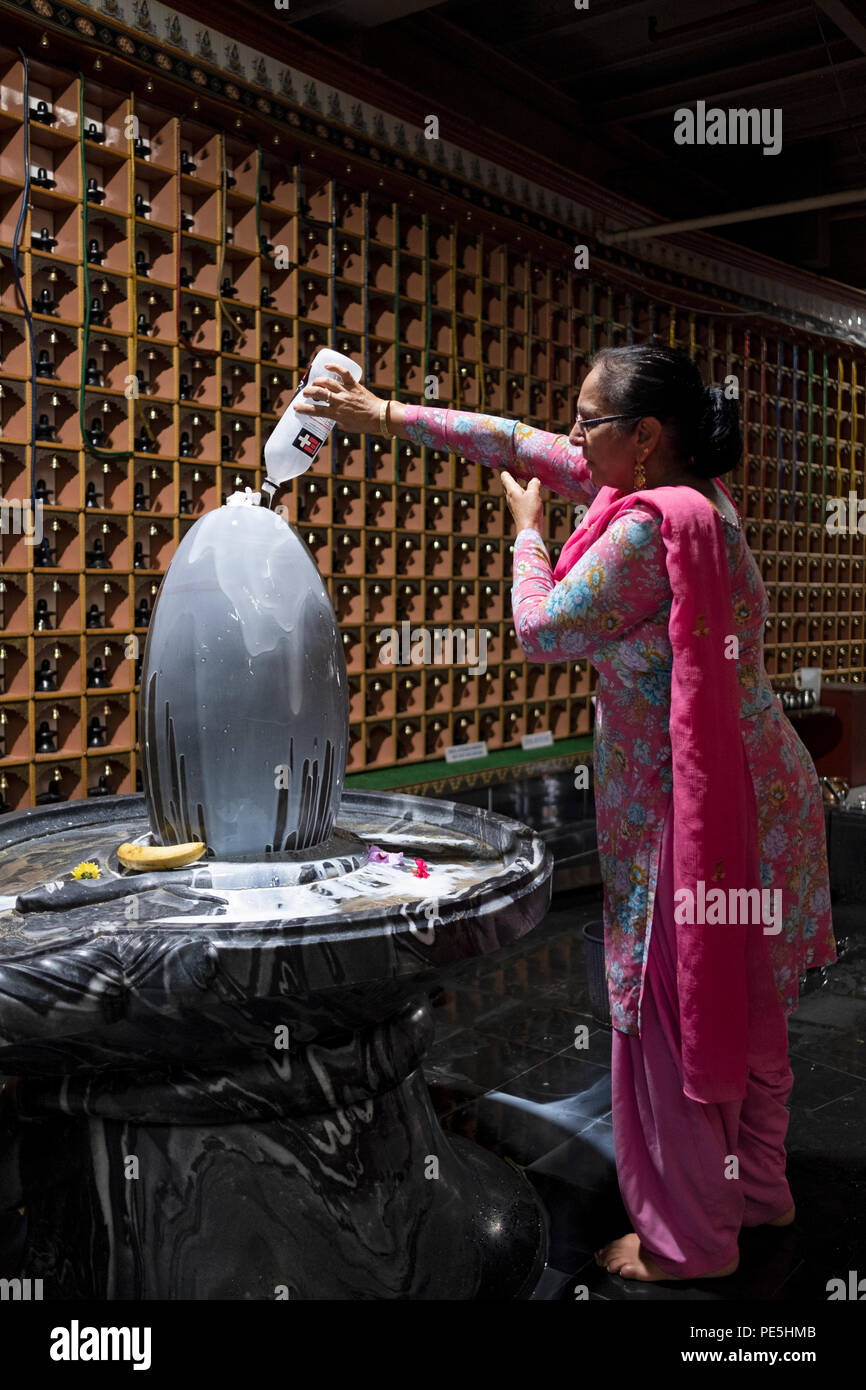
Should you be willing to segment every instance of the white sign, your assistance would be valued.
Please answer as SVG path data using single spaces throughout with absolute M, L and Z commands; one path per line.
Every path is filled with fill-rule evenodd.
M 535 748 L 551 746 L 554 741 L 552 731 L 547 730 L 539 732 L 523 735 L 521 739 L 521 745 L 524 750 L 530 750 Z
M 446 747 L 444 751 L 446 762 L 450 763 L 486 757 L 488 753 L 486 741 L 482 741 L 466 744 Z

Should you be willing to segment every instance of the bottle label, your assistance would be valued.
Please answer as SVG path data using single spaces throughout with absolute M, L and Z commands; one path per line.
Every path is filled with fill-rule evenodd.
M 323 438 L 316 436 L 312 431 L 307 428 L 302 428 L 293 441 L 293 447 L 297 448 L 312 459 L 315 459 L 323 443 L 325 442 Z

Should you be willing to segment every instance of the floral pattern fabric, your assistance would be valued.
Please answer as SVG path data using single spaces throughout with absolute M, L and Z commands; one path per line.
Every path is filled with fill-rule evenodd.
M 667 627 L 672 601 L 659 514 L 637 500 L 590 547 L 559 583 L 555 581 L 547 550 L 537 530 L 520 530 L 515 542 L 512 602 L 516 632 L 529 661 L 589 660 L 598 673 L 594 742 L 594 776 L 599 855 L 603 880 L 606 957 L 613 1026 L 625 1033 L 639 1034 L 641 994 L 658 873 L 662 831 L 673 788 L 669 719 L 673 655 Z M 760 575 L 740 525 L 723 517 L 739 652 L 740 722 L 758 807 L 758 829 L 762 887 L 783 888 L 782 931 L 767 937 L 780 1001 L 786 1014 L 796 1008 L 802 971 L 835 961 L 823 805 L 814 765 L 770 685 L 763 661 L 763 631 L 769 605 Z M 533 477 L 563 497 L 590 501 L 597 494 L 581 451 L 562 436 L 532 429 L 512 420 L 440 408 L 407 406 L 407 432 L 416 443 L 460 453 L 478 462 L 505 469 L 524 482 Z M 592 507 L 582 524 L 592 524 Z

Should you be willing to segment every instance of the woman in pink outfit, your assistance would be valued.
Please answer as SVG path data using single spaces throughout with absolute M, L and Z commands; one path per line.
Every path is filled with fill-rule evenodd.
M 581 388 L 576 424 L 568 437 L 482 414 L 381 402 L 360 385 L 307 388 L 307 413 L 331 416 L 345 429 L 390 433 L 499 468 L 515 523 L 513 613 L 517 633 L 529 661 L 590 660 L 598 673 L 594 750 L 596 812 L 603 883 L 606 961 L 612 1016 L 612 1113 L 619 1188 L 634 1229 L 598 1250 L 596 1260 L 614 1274 L 642 1280 L 724 1276 L 737 1268 L 740 1227 L 793 1221 L 794 1205 L 785 1175 L 786 1104 L 792 1085 L 785 1018 L 796 1008 L 802 971 L 835 961 L 822 801 L 814 766 L 771 689 L 762 654 L 767 597 L 731 496 L 714 478 L 734 467 L 743 452 L 735 402 L 704 386 L 694 362 L 678 351 L 648 344 L 599 352 Z M 589 504 L 553 569 L 542 538 L 541 483 L 567 498 Z

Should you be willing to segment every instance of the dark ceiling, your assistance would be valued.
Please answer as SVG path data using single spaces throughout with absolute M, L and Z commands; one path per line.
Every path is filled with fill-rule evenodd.
M 852 285 L 866 287 L 866 259 L 862 254 L 866 208 L 866 0 L 615 0 L 591 0 L 583 11 L 570 0 L 291 0 L 289 11 L 278 11 L 277 23 L 316 40 L 365 72 L 401 85 L 419 102 L 419 125 L 425 112 L 457 113 L 645 206 L 660 221 L 685 219 L 852 191 L 862 193 L 859 201 L 724 226 L 715 234 Z M 700 101 L 709 107 L 782 109 L 782 151 L 770 156 L 754 145 L 676 145 L 673 112 Z M 231 10 L 235 26 L 244 10 L 268 17 L 273 32 L 275 12 L 270 0 L 233 0 L 232 5 L 211 4 L 209 17 L 217 28 L 221 9 Z M 291 62 L 302 67 L 302 55 L 292 42 Z

